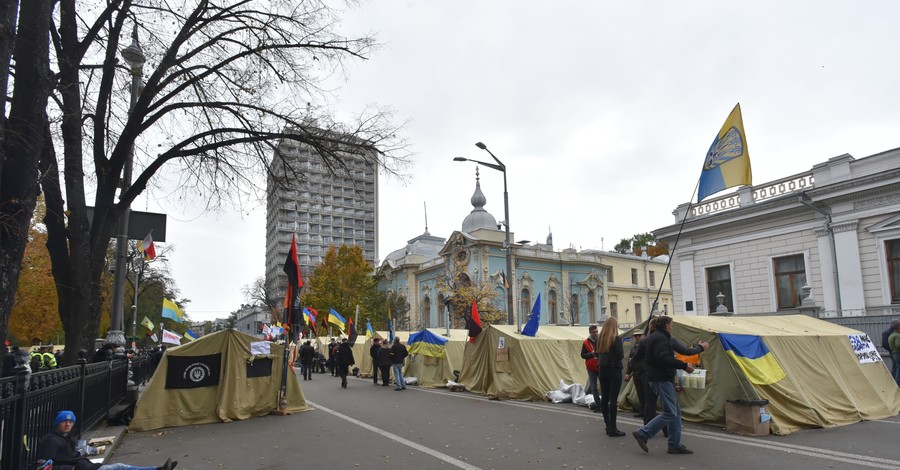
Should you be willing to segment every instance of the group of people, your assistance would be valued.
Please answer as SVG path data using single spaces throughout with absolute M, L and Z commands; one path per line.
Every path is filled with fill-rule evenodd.
M 640 331 L 634 333 L 634 341 L 623 379 L 624 346 L 618 335 L 618 321 L 613 317 L 608 318 L 599 333 L 596 324 L 589 327 L 589 337 L 584 341 L 581 354 L 588 372 L 588 384 L 596 405 L 594 411 L 603 414 L 607 436 L 620 437 L 626 434 L 617 428 L 617 400 L 623 381 L 633 380 L 639 399 L 639 412 L 635 416 L 643 419 L 644 426 L 631 433 L 643 451 L 648 452 L 647 442 L 661 431 L 668 437 L 668 454 L 689 454 L 694 453 L 681 443 L 681 413 L 677 397 L 676 370 L 680 369 L 690 373 L 695 369 L 692 364 L 676 359 L 675 352 L 687 356 L 693 356 L 708 349 L 708 343 L 702 341 L 690 347 L 686 346 L 672 336 L 672 317 L 658 316 L 651 319 L 647 337 Z M 656 407 L 658 401 L 662 401 L 663 413 L 657 416 Z
M 16 368 L 22 366 L 27 366 L 33 372 L 43 371 L 58 368 L 62 358 L 63 350 L 53 351 L 53 345 L 33 346 L 31 353 L 24 349 L 20 349 L 18 345 L 12 345 L 7 351 L 3 358 L 2 367 L 2 377 L 8 377 L 16 375 Z
M 389 386 L 391 369 L 393 369 L 395 381 L 395 390 L 406 390 L 406 385 L 402 370 L 405 358 L 408 356 L 408 351 L 405 345 L 401 343 L 400 339 L 395 337 L 393 342 L 390 346 L 382 344 L 380 338 L 373 338 L 369 353 L 373 363 L 373 384 L 378 385 L 378 377 L 380 372 L 381 378 L 382 386 Z

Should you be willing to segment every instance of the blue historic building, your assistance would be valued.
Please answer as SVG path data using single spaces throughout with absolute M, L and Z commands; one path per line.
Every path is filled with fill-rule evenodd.
M 554 252 L 551 236 L 546 243 L 514 244 L 512 248 L 513 272 L 507 277 L 514 295 L 514 313 L 522 325 L 527 320 L 535 300 L 541 294 L 541 324 L 584 325 L 601 322 L 608 315 L 613 315 L 625 324 L 642 321 L 647 316 L 658 289 L 656 279 L 662 280 L 666 261 L 595 250 L 578 251 L 572 248 Z M 453 232 L 448 239 L 431 235 L 428 231 L 408 241 L 405 247 L 391 252 L 376 270 L 375 275 L 379 289 L 404 295 L 410 304 L 409 318 L 411 329 L 429 327 L 464 327 L 464 316 L 452 313 L 446 299 L 453 293 L 443 291 L 439 278 L 450 275 L 464 282 L 490 281 L 496 291 L 496 309 L 506 313 L 506 288 L 504 280 L 506 265 L 504 246 L 505 233 L 492 215 L 484 209 L 486 199 L 480 188 L 480 181 L 476 172 L 476 187 L 471 199 L 473 209 L 462 222 L 461 230 Z M 671 311 L 671 292 L 666 281 L 659 309 L 664 312 Z

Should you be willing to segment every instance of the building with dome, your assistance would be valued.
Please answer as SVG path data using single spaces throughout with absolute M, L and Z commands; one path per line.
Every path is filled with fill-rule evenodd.
M 506 278 L 513 292 L 516 317 L 521 325 L 527 321 L 536 298 L 541 296 L 541 324 L 582 325 L 602 322 L 607 315 L 615 316 L 625 326 L 646 319 L 663 278 L 667 261 L 596 250 L 554 249 L 550 235 L 545 243 L 512 244 L 512 273 L 506 273 L 505 232 L 485 207 L 487 203 L 476 168 L 475 190 L 470 200 L 473 209 L 463 220 L 460 228 L 447 238 L 431 235 L 426 227 L 424 233 L 409 240 L 405 246 L 390 253 L 376 269 L 375 276 L 379 289 L 404 296 L 410 304 L 409 316 L 411 329 L 430 327 L 464 327 L 466 312 L 453 312 L 447 300 L 454 294 L 447 292 L 439 280 L 450 273 L 471 282 L 486 280 L 496 289 L 495 309 L 506 313 Z M 672 312 L 671 288 L 665 280 L 658 309 L 662 312 Z

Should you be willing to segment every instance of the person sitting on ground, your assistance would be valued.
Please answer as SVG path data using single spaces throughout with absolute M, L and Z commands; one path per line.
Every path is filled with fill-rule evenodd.
M 135 466 L 122 463 L 108 464 L 93 463 L 80 452 L 76 450 L 76 438 L 71 433 L 76 420 L 75 414 L 68 410 L 61 410 L 53 421 L 53 430 L 42 438 L 38 445 L 37 457 L 39 462 L 47 463 L 52 460 L 52 469 L 57 470 L 172 470 L 176 468 L 178 461 L 172 461 L 170 457 L 162 466 L 154 467 Z M 95 449 L 89 446 L 88 451 Z

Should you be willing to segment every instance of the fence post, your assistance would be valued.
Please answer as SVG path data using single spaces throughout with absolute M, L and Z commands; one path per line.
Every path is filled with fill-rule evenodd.
M 78 416 L 86 418 L 84 413 L 85 405 L 86 374 L 86 366 L 87 362 L 86 357 L 86 353 L 83 349 L 78 351 L 79 358 L 76 362 L 80 367 L 80 375 L 77 400 L 78 406 Z
M 26 381 L 28 378 L 28 371 L 23 367 L 15 369 L 19 371 L 16 376 L 16 391 L 17 399 L 15 407 L 15 414 L 16 418 L 13 424 L 12 435 L 18 437 L 14 437 L 14 444 L 11 454 L 12 466 L 8 468 L 17 469 L 24 468 L 25 464 L 24 459 L 25 454 L 24 449 L 26 410 L 27 392 Z

